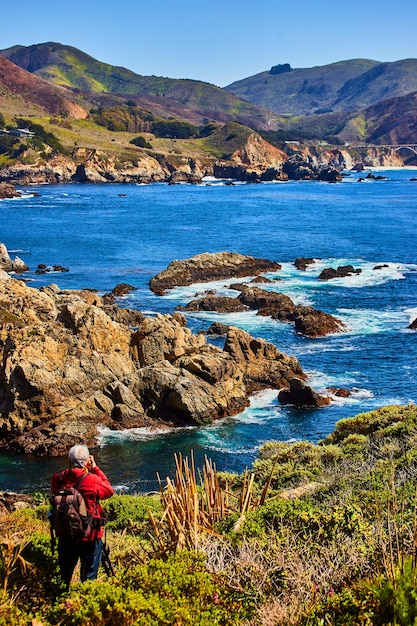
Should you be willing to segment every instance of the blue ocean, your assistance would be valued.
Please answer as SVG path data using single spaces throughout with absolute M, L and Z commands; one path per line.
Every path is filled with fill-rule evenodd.
M 276 389 L 253 395 L 251 405 L 242 413 L 205 427 L 181 429 L 163 434 L 142 429 L 119 432 L 101 431 L 97 448 L 92 452 L 119 492 L 148 492 L 157 488 L 157 472 L 162 479 L 174 473 L 174 452 L 189 455 L 192 449 L 198 467 L 207 455 L 221 471 L 241 472 L 252 464 L 264 441 L 321 440 L 334 429 L 336 421 L 386 405 L 416 402 L 417 332 L 406 328 L 417 315 L 417 182 L 411 180 L 416 173 L 406 169 L 378 172 L 388 179 L 358 182 L 359 174 L 352 174 L 336 185 L 311 181 L 227 185 L 215 180 L 203 185 L 65 185 L 24 188 L 25 198 L 1 201 L 0 241 L 5 243 L 11 256 L 20 256 L 32 270 L 25 276 L 35 288 L 54 282 L 61 288 L 95 288 L 104 294 L 123 281 L 138 288 L 120 301 L 120 305 L 138 309 L 146 314 L 169 313 L 207 289 L 216 288 L 222 295 L 237 295 L 227 287 L 228 281 L 178 288 L 161 297 L 154 295 L 147 284 L 152 276 L 164 269 L 172 261 L 204 252 L 232 251 L 281 262 L 282 270 L 276 274 L 282 280 L 266 286 L 289 295 L 295 302 L 314 306 L 341 319 L 348 329 L 343 333 L 313 340 L 296 334 L 293 326 L 248 312 L 230 314 L 188 313 L 188 326 L 195 332 L 207 329 L 214 320 L 238 326 L 277 345 L 279 349 L 298 358 L 314 389 L 326 393 L 326 387 L 346 387 L 353 393 L 347 398 L 336 398 L 329 407 L 315 410 L 299 410 L 278 405 Z M 0 454 L 0 488 L 21 491 L 48 490 L 50 474 L 67 463 L 62 459 L 39 459 Z M 317 280 L 322 269 L 348 264 L 362 270 L 359 274 L 327 281 Z M 68 267 L 68 273 L 34 274 L 39 263 Z M 293 267 L 296 257 L 314 257 L 317 261 L 304 272 Z

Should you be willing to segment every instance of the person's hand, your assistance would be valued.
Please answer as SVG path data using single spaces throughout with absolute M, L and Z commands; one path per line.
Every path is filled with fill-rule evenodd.
M 97 467 L 97 465 L 96 463 L 93 455 L 90 455 L 88 461 L 87 465 L 88 469 L 93 469 L 93 468 Z

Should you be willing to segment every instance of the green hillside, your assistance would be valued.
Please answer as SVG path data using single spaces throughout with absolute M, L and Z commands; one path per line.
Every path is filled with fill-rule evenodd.
M 4 50 L 0 50 L 0 54 L 22 68 L 53 83 L 82 93 L 111 94 L 135 99 L 138 104 L 147 108 L 152 99 L 156 99 L 159 107 L 164 107 L 167 115 L 171 114 L 170 108 L 174 109 L 176 116 L 181 116 L 185 119 L 205 118 L 225 122 L 236 119 L 255 128 L 266 128 L 270 114 L 255 105 L 243 101 L 234 95 L 213 85 L 200 81 L 139 75 L 125 68 L 103 63 L 75 48 L 57 43 L 50 42 L 27 47 L 17 46 Z M 146 98 L 146 104 L 140 102 L 142 98 Z
M 231 84 L 226 89 L 238 96 L 258 105 L 282 114 L 293 115 L 306 115 L 333 112 L 355 110 L 369 106 L 388 98 L 402 96 L 417 90 L 417 58 L 387 63 L 364 59 L 353 59 L 328 65 L 302 69 L 292 69 L 277 73 L 275 68 Z

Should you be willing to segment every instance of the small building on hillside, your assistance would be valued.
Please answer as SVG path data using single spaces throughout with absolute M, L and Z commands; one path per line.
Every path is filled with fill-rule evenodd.
M 8 134 L 13 136 L 22 138 L 23 137 L 29 138 L 34 136 L 36 134 L 28 129 L 24 129 L 18 128 L 16 129 L 10 130 Z

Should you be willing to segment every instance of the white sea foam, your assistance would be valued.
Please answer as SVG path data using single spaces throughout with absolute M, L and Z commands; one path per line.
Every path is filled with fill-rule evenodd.
M 229 180 L 231 179 L 222 179 L 216 178 L 212 176 L 203 176 L 201 180 L 206 183 L 215 183 L 220 181 Z
M 318 277 L 323 270 L 330 267 L 334 268 L 352 265 L 354 269 L 361 269 L 360 273 L 338 278 L 334 278 L 327 281 L 318 281 L 318 284 L 327 288 L 327 286 L 349 288 L 349 287 L 360 288 L 375 285 L 379 285 L 394 280 L 400 280 L 404 279 L 407 266 L 403 264 L 393 263 L 382 261 L 368 261 L 361 259 L 332 258 L 318 260 L 305 271 Z
M 277 325 L 281 325 L 285 331 L 285 327 L 292 328 L 289 324 L 275 320 L 269 317 L 259 316 L 256 311 L 252 310 L 232 313 L 220 313 L 207 311 L 193 312 L 187 312 L 187 317 L 197 319 L 204 320 L 208 325 L 214 322 L 220 321 L 228 325 L 236 326 L 245 330 L 251 334 L 261 335 L 269 330 L 277 331 Z
M 253 454 L 258 452 L 259 446 L 249 448 L 237 447 L 233 441 L 230 448 L 217 444 L 212 445 L 206 442 L 205 441 L 204 447 L 208 449 L 219 453 L 237 455 L 246 455 Z
M 410 309 L 406 309 L 405 312 L 409 317 L 409 323 L 411 324 L 417 317 L 417 308 L 408 308 Z
M 347 309 L 343 308 L 338 310 L 336 314 L 345 324 L 348 328 L 347 333 L 353 335 L 368 335 L 386 332 L 395 328 L 399 330 L 403 329 L 407 319 L 406 314 L 402 311 L 381 311 L 369 309 Z
M 308 384 L 312 386 L 315 390 L 322 392 L 329 387 L 338 387 L 343 386 L 343 387 L 356 385 L 359 383 L 358 376 L 359 373 L 351 372 L 350 373 L 342 372 L 336 375 L 331 375 L 320 371 L 311 370 L 307 372 L 308 376 Z
M 20 201 L 33 198 L 35 197 L 35 194 L 29 193 L 21 193 L 23 194 L 19 197 L 7 198 L 0 199 L 0 201 L 3 200 Z
M 163 436 L 175 431 L 192 429 L 196 427 L 185 427 L 175 429 L 169 428 L 150 429 L 146 427 L 140 428 L 135 428 L 119 430 L 116 431 L 106 427 L 98 427 L 99 436 L 98 439 L 98 444 L 101 446 L 110 443 L 125 441 L 145 441 Z
M 370 400 L 374 398 L 374 394 L 370 390 L 353 388 L 349 391 L 351 391 L 351 395 L 347 397 L 340 397 L 328 391 L 326 395 L 330 396 L 332 399 L 332 403 L 336 404 L 340 406 L 352 406 L 357 405 L 366 400 Z
M 113 484 L 114 490 L 117 494 L 124 493 L 128 492 L 130 488 L 129 485 L 123 484 Z
M 318 339 L 294 346 L 293 351 L 294 355 L 298 357 L 303 355 L 307 355 L 319 353 L 331 353 L 333 352 L 338 354 L 342 352 L 352 352 L 357 350 L 358 348 L 350 342 L 350 340 L 344 335 L 339 334 L 330 336 L 325 339 Z
M 250 403 L 250 409 L 260 409 L 271 404 L 276 399 L 277 395 L 277 389 L 267 389 L 258 392 L 254 394 L 251 398 Z

